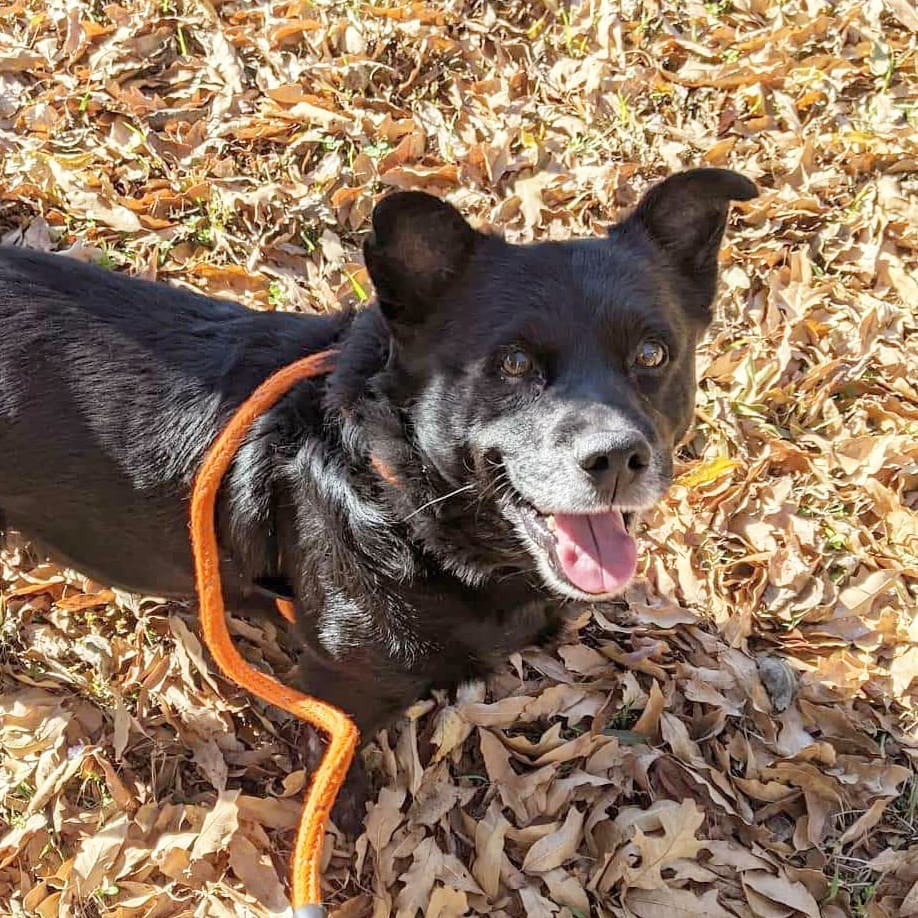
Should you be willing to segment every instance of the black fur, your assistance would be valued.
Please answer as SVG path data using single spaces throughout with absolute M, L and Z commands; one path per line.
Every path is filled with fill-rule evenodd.
M 303 355 L 334 346 L 341 352 L 331 376 L 300 384 L 258 422 L 224 482 L 218 512 L 228 604 L 242 614 L 272 609 L 274 593 L 294 595 L 301 618 L 304 688 L 347 709 L 367 738 L 431 688 L 485 675 L 511 652 L 553 632 L 562 594 L 579 598 L 556 579 L 520 525 L 522 506 L 590 514 L 611 506 L 637 511 L 659 497 L 671 477 L 671 452 L 693 417 L 695 343 L 709 321 L 718 247 L 730 199 L 754 196 L 749 180 L 722 170 L 694 170 L 657 185 L 608 238 L 517 247 L 473 231 L 451 206 L 420 193 L 393 194 L 378 205 L 364 253 L 380 299 L 374 307 L 325 317 L 258 312 L 49 255 L 0 249 L 0 510 L 9 524 L 45 544 L 52 553 L 98 579 L 153 596 L 192 597 L 193 579 L 188 539 L 188 492 L 204 452 L 240 402 L 271 372 Z M 647 339 L 666 343 L 670 363 L 659 371 L 635 370 L 634 351 Z M 531 358 L 531 370 L 518 379 L 501 369 L 509 348 Z M 639 447 L 642 457 L 625 476 L 619 458 Z

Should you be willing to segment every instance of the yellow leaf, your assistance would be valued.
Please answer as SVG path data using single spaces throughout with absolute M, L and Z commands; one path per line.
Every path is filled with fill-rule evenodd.
M 696 487 L 700 485 L 709 483 L 719 478 L 725 473 L 742 465 L 739 461 L 725 457 L 718 457 L 704 462 L 678 478 L 677 483 L 688 488 Z

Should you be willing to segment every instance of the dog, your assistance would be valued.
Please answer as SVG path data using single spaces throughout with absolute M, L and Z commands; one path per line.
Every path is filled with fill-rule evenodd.
M 367 740 L 426 692 L 486 676 L 513 652 L 555 637 L 565 603 L 604 600 L 619 594 L 636 571 L 635 520 L 664 494 L 672 478 L 673 450 L 693 421 L 696 344 L 711 321 L 719 251 L 730 202 L 756 196 L 754 183 L 733 171 L 703 168 L 678 173 L 650 188 L 629 216 L 602 237 L 516 246 L 472 228 L 452 205 L 421 192 L 394 192 L 377 203 L 363 254 L 377 297 L 370 307 L 323 316 L 261 312 L 55 256 L 10 247 L 0 249 L 0 525 L 20 530 L 60 560 L 97 580 L 140 593 L 189 600 L 195 593 L 188 529 L 190 489 L 204 454 L 239 405 L 268 375 L 300 357 L 330 348 L 339 352 L 330 375 L 300 383 L 256 423 L 223 482 L 216 511 L 227 607 L 245 616 L 272 613 L 278 596 L 295 602 L 302 653 L 299 687 L 346 710 Z

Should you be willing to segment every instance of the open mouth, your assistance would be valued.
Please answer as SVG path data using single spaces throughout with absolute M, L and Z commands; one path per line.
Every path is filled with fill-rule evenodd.
M 551 570 L 559 579 L 587 595 L 605 595 L 619 593 L 634 576 L 637 560 L 636 544 L 629 531 L 634 518 L 633 513 L 612 508 L 602 512 L 587 514 L 560 513 L 544 514 L 523 499 L 516 504 L 522 526 L 530 540 L 542 551 Z

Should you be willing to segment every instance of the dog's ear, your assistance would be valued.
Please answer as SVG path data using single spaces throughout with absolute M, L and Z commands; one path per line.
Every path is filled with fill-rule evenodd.
M 435 299 L 464 268 L 479 235 L 451 204 L 422 192 L 410 191 L 390 194 L 377 204 L 372 215 L 373 230 L 363 246 L 365 262 L 375 287 L 382 312 L 391 322 L 409 324 L 421 321 L 433 308 Z
M 681 290 L 690 309 L 706 315 L 714 296 L 716 288 L 718 250 L 725 229 L 730 200 L 746 201 L 757 196 L 758 192 L 753 182 L 736 172 L 724 169 L 700 168 L 675 174 L 651 188 L 622 227 L 639 226 L 663 252 L 685 282 Z

